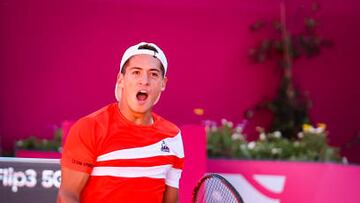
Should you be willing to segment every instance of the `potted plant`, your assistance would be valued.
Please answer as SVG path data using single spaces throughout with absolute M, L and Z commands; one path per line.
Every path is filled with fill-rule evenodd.
M 40 139 L 35 136 L 30 136 L 29 138 L 23 139 L 18 140 L 15 145 L 15 156 L 17 157 L 28 158 L 60 158 L 61 156 L 60 151 L 61 153 L 61 145 L 63 132 L 61 128 L 59 128 L 55 130 L 53 139 L 49 140 L 47 139 Z

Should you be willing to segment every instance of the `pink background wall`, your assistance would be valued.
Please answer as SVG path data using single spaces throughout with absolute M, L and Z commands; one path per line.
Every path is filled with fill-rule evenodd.
M 114 101 L 113 90 L 121 55 L 128 46 L 143 40 L 155 42 L 165 50 L 169 63 L 168 86 L 156 109 L 158 113 L 178 124 L 198 123 L 206 119 L 219 120 L 225 117 L 237 123 L 242 120 L 244 111 L 266 97 L 271 97 L 276 89 L 278 76 L 274 70 L 274 64 L 251 65 L 247 57 L 248 49 L 254 46 L 259 36 L 250 32 L 247 27 L 256 20 L 263 18 L 272 19 L 279 15 L 279 0 L 258 0 L 246 1 L 230 0 L 225 3 L 209 0 L 192 1 L 138 0 L 134 1 L 100 0 L 79 1 L 3 0 L 0 4 L 0 131 L 2 145 L 5 149 L 11 149 L 14 140 L 34 134 L 43 137 L 51 137 L 54 126 L 59 126 L 63 120 L 74 120 Z M 301 60 L 295 64 L 295 80 L 304 90 L 308 90 L 313 101 L 312 117 L 314 121 L 327 123 L 329 127 L 331 142 L 339 146 L 344 144 L 359 131 L 360 112 L 359 69 L 357 57 L 357 50 L 360 45 L 360 27 L 359 2 L 354 0 L 321 0 L 321 11 L 318 16 L 322 36 L 332 39 L 335 43 L 335 47 L 323 51 L 319 57 L 309 60 Z M 301 5 L 308 5 L 309 0 L 295 0 L 288 4 L 289 10 L 295 10 Z M 196 116 L 192 110 L 199 107 L 205 110 L 205 116 Z M 290 27 L 299 22 L 292 21 Z M 355 153 L 355 149 L 344 154 Z M 354 156 L 353 160 L 360 160 Z
M 207 168 L 209 173 L 219 173 L 227 178 L 238 190 L 240 194 L 243 198 L 244 202 L 254 202 L 258 203 L 269 202 L 294 203 L 301 203 L 305 202 L 312 203 L 329 203 L 350 202 L 354 203 L 360 201 L 359 191 L 360 171 L 360 166 L 351 166 L 328 163 L 324 164 L 305 162 L 287 162 L 265 161 L 226 160 L 218 160 L 214 159 L 207 161 Z M 269 176 L 267 180 L 267 186 L 256 180 L 258 175 L 265 176 Z M 284 181 L 282 184 L 274 180 L 274 176 L 283 177 Z

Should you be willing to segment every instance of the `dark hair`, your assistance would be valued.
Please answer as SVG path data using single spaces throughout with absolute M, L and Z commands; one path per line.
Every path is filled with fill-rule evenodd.
M 139 50 L 142 49 L 150 50 L 155 52 L 158 53 L 158 50 L 154 47 L 148 44 L 145 44 L 138 47 Z M 122 69 L 121 72 L 123 74 L 125 74 L 125 68 L 128 62 L 131 58 L 131 56 L 124 64 Z M 159 64 L 161 65 L 160 68 L 163 78 L 165 75 L 165 70 L 162 63 Z M 153 57 L 156 58 L 157 58 L 154 53 Z
M 158 50 L 154 47 L 148 44 L 145 44 L 140 46 L 139 45 L 138 50 L 145 49 L 153 51 L 157 53 L 158 53 Z

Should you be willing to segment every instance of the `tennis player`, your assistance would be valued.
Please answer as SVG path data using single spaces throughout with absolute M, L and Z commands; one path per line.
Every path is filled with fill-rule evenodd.
M 62 179 L 58 195 L 58 202 L 66 203 L 79 202 L 87 203 L 92 202 L 96 203 L 119 202 L 129 203 L 133 202 L 170 203 L 178 201 L 178 189 L 184 161 L 184 154 L 182 140 L 179 128 L 167 120 L 152 112 L 153 107 L 159 99 L 161 94 L 165 89 L 167 81 L 166 74 L 168 67 L 167 60 L 162 50 L 155 44 L 142 42 L 127 49 L 122 58 L 115 88 L 115 95 L 117 102 L 108 105 L 91 114 L 80 119 L 70 129 L 63 151 L 61 162 Z

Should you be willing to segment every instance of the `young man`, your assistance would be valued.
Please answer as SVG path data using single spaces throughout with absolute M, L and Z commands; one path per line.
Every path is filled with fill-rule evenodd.
M 58 195 L 58 202 L 66 203 L 77 202 L 98 202 L 102 203 L 111 202 L 133 202 L 166 203 L 177 202 L 179 181 L 183 167 L 184 157 L 182 140 L 180 130 L 173 124 L 152 112 L 152 108 L 157 102 L 166 85 L 167 60 L 162 50 L 154 44 L 142 42 L 127 49 L 122 58 L 116 84 L 115 95 L 118 102 L 108 105 L 93 113 L 78 120 L 73 126 L 68 134 L 61 161 L 62 180 Z

